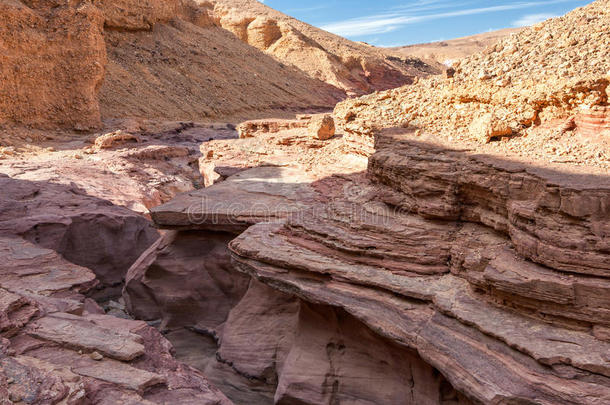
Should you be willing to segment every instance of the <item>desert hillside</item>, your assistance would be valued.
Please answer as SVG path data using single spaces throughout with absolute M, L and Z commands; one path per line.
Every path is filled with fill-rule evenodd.
M 313 79 L 295 67 L 286 65 L 235 38 L 231 33 L 217 26 L 208 18 L 193 23 L 181 16 L 166 23 L 156 23 L 153 28 L 140 30 L 106 29 L 104 35 L 108 57 L 106 72 L 99 96 L 102 118 L 139 117 L 173 120 L 214 120 L 223 119 L 233 121 L 264 115 L 268 116 L 288 114 L 295 111 L 311 109 L 329 109 L 346 96 L 343 91 L 319 80 Z
M 3 23 L 7 28 L 0 39 L 3 48 L 9 50 L 2 55 L 0 91 L 3 95 L 0 122 L 48 127 L 84 129 L 99 128 L 103 119 L 131 117 L 183 120 L 211 120 L 223 118 L 231 121 L 259 116 L 284 115 L 301 110 L 330 109 L 348 94 L 362 94 L 410 83 L 413 78 L 439 72 L 420 61 L 389 56 L 386 52 L 354 43 L 314 28 L 275 11 L 255 1 L 244 3 L 224 2 L 216 3 L 188 0 L 122 0 L 82 2 L 42 1 L 1 1 Z
M 360 95 L 374 91 L 387 89 L 410 83 L 414 77 L 420 77 L 440 71 L 416 59 L 403 57 L 394 52 L 351 41 L 309 25 L 270 8 L 255 0 L 214 0 L 215 17 L 220 25 L 235 34 L 238 38 L 286 63 L 297 67 L 312 77 L 342 89 L 350 95 Z

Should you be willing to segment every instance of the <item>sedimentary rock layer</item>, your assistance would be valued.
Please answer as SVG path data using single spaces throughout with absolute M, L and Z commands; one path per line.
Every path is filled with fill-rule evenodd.
M 85 194 L 79 189 L 56 184 L 31 182 L 0 177 L 3 193 L 0 202 L 0 347 L 0 402 L 40 404 L 57 403 L 134 404 L 176 403 L 225 404 L 232 403 L 209 384 L 201 373 L 173 359 L 171 344 L 156 330 L 144 322 L 110 316 L 88 296 L 99 295 L 98 287 L 108 287 L 121 282 L 131 259 L 140 254 L 137 250 L 158 235 L 147 220 L 129 211 Z M 75 263 L 86 262 L 94 271 Z M 121 256 L 111 261 L 112 252 Z
M 229 244 L 236 269 L 255 278 L 243 300 L 233 308 L 223 326 L 213 331 L 219 343 L 218 358 L 240 374 L 274 387 L 276 402 L 288 397 L 307 403 L 325 403 L 327 383 L 294 374 L 294 369 L 318 370 L 334 361 L 310 363 L 290 359 L 290 352 L 312 355 L 328 341 L 320 329 L 301 329 L 296 313 L 312 310 L 323 318 L 328 316 L 329 307 L 340 308 L 391 343 L 397 352 L 405 350 L 440 372 L 454 398 L 475 403 L 516 402 L 558 404 L 602 404 L 610 400 L 609 331 L 610 326 L 608 229 L 610 181 L 596 170 L 569 166 L 539 167 L 533 164 L 415 140 L 396 131 L 385 131 L 377 136 L 376 151 L 370 158 L 367 173 L 334 173 L 340 165 L 326 167 L 326 177 L 306 166 L 254 168 L 191 195 L 186 194 L 152 212 L 161 227 L 218 230 L 237 224 L 233 231 L 246 230 Z M 385 403 L 374 391 L 352 389 L 349 373 L 336 372 L 338 391 Z M 291 331 L 309 333 L 311 343 L 268 335 L 269 327 L 288 337 Z M 250 203 L 226 215 L 231 193 Z M 258 139 L 261 146 L 284 132 L 257 134 L 240 142 Z M 424 396 L 429 403 L 444 403 L 434 387 Z M 221 165 L 225 158 L 233 162 L 234 155 L 214 157 L 214 152 L 207 158 Z M 425 378 L 414 386 L 415 391 L 435 385 Z M 322 159 L 333 140 L 317 154 Z M 200 221 L 193 221 L 193 206 Z M 346 343 L 346 353 L 356 346 Z M 391 367 L 391 375 L 401 368 Z M 260 320 L 249 326 L 247 320 Z
M 474 154 L 455 151 L 391 135 L 379 135 L 376 147 L 378 151 L 371 157 L 368 171 L 373 180 L 383 186 L 382 199 L 387 203 L 426 218 L 475 222 L 481 223 L 509 236 L 517 251 L 526 258 L 556 269 L 576 273 L 608 277 L 610 258 L 608 252 L 610 229 L 610 197 L 609 182 L 606 176 L 593 174 L 562 172 Z
M 246 291 L 249 278 L 233 271 L 227 245 L 234 235 L 217 232 L 180 232 L 172 231 L 166 233 L 143 254 L 127 273 L 124 294 L 127 308 L 137 319 L 150 320 L 162 319 L 160 327 L 164 329 L 187 325 L 210 329 L 218 326 L 225 321 L 231 308 L 237 304 Z

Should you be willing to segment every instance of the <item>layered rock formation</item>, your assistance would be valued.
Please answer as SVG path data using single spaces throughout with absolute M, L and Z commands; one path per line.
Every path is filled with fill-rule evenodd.
M 239 126 L 123 121 L 120 129 L 89 140 L 69 139 L 54 153 L 13 157 L 0 165 L 12 178 L 0 176 L 0 315 L 0 399 L 16 403 L 231 403 L 207 381 L 219 385 L 236 403 L 317 404 L 605 404 L 610 402 L 610 179 L 606 154 L 608 86 L 606 57 L 607 1 L 600 1 L 558 20 L 534 27 L 461 64 L 443 78 L 423 80 L 415 85 L 340 104 L 335 113 L 341 124 L 332 138 L 330 116 L 303 115 L 294 120 L 256 120 Z M 147 65 L 150 55 L 165 57 L 170 44 L 206 35 L 239 41 L 214 25 L 212 4 L 119 1 L 94 2 L 115 62 L 128 61 L 124 77 L 163 77 L 161 62 Z M 282 31 L 290 21 L 278 18 L 276 26 L 258 15 L 244 25 L 239 14 L 246 41 L 269 52 L 292 37 Z M 129 314 L 149 322 L 111 317 L 90 298 L 116 298 L 120 287 Z M 152 207 L 150 215 L 162 232 L 162 239 L 145 218 L 99 197 L 142 211 Z M 171 343 L 149 325 L 155 325 L 173 341 L 178 356 L 199 366 L 200 372 L 176 361 Z M 180 62 L 165 60 L 168 77 L 181 70 Z M 290 25 L 301 34 L 302 41 L 314 39 L 314 32 Z M 143 115 L 167 109 L 165 105 L 142 106 Z M 121 90 L 144 98 L 140 84 Z M 576 68 L 585 71 L 578 79 L 562 80 Z M 197 46 L 174 49 L 179 57 L 186 48 L 198 59 Z M 75 9 L 73 3 L 63 3 L 51 13 Z M 110 312 L 126 318 L 119 301 Z M 48 2 L 28 2 L 32 10 Z M 543 59 L 549 71 L 535 69 Z
M 154 210 L 153 216 L 166 225 L 172 222 L 183 228 L 215 229 L 275 219 L 274 223 L 261 223 L 251 227 L 230 243 L 237 269 L 282 292 L 287 310 L 281 310 L 273 291 L 254 283 L 220 330 L 220 358 L 242 374 L 277 384 L 276 403 L 296 398 L 305 403 L 328 403 L 327 380 L 314 380 L 329 359 L 302 363 L 334 339 L 322 337 L 331 327 L 299 327 L 294 314 L 311 304 L 324 305 L 315 311 L 323 318 L 332 317 L 329 307 L 339 307 L 397 347 L 391 350 L 410 350 L 415 363 L 436 368 L 457 391 L 475 403 L 530 402 L 604 404 L 610 397 L 608 346 L 608 253 L 607 249 L 610 185 L 606 176 L 571 175 L 396 138 L 392 133 L 379 136 L 376 153 L 371 157 L 368 172 L 372 182 L 363 184 L 361 177 L 327 178 L 296 185 L 280 184 L 282 177 L 266 178 L 250 170 L 242 174 L 251 182 L 223 182 Z M 377 403 L 395 403 L 371 389 L 353 394 L 350 373 L 330 372 L 336 379 L 336 398 L 355 396 Z M 266 216 L 246 205 L 231 211 L 234 216 L 220 215 L 232 207 L 217 190 L 232 187 L 235 193 L 250 192 L 259 205 L 266 207 Z M 403 403 L 444 403 L 444 397 L 430 379 L 416 380 L 411 396 L 424 395 L 428 402 L 400 393 Z M 203 198 L 208 202 L 189 225 L 183 209 Z M 349 338 L 360 333 L 346 326 L 342 340 L 345 353 L 361 350 Z M 252 344 L 259 341 L 269 345 L 268 329 L 282 343 L 270 344 L 277 352 Z M 309 191 L 309 198 L 286 200 L 287 190 Z M 257 308 L 266 301 L 274 311 Z M 352 354 L 341 358 L 359 363 Z M 244 319 L 257 329 L 249 332 Z M 399 373 L 397 364 L 388 373 Z M 376 357 L 369 352 L 367 362 Z M 286 223 L 276 220 L 287 216 Z M 293 212 L 283 210 L 289 204 Z
M 323 215 L 304 215 L 283 225 L 256 224 L 230 244 L 239 268 L 271 286 L 309 301 L 342 307 L 378 333 L 415 350 L 446 377 L 452 385 L 475 402 L 540 401 L 551 403 L 605 403 L 609 394 L 607 340 L 608 282 L 607 222 L 608 177 L 586 184 L 581 177 L 564 179 L 529 173 L 528 169 L 514 165 L 502 166 L 502 162 L 478 162 L 476 158 L 458 161 L 462 169 L 454 184 L 445 177 L 456 153 L 437 148 L 430 150 L 430 160 L 421 160 L 426 154 L 412 142 L 405 149 L 390 141 L 372 157 L 369 172 L 381 185 L 372 201 L 358 199 L 355 203 L 338 202 L 327 207 Z M 503 202 L 494 184 L 505 185 L 510 197 Z M 590 202 L 580 218 L 570 207 L 585 208 L 584 201 Z M 494 348 L 488 355 L 479 342 Z M 472 360 L 483 361 L 484 366 L 476 367 Z M 540 189 L 537 181 L 552 187 Z M 389 209 L 380 200 L 400 209 Z M 417 173 L 417 167 L 426 167 L 426 171 Z M 404 175 L 407 183 L 395 180 Z M 499 182 L 500 174 L 510 177 Z
M 351 157 L 332 153 L 337 143 L 351 144 L 358 153 L 367 153 L 350 138 L 326 141 L 316 151 L 319 162 L 327 161 L 322 170 L 319 164 L 248 169 L 265 145 L 308 145 L 295 139 L 315 136 L 299 128 L 272 132 L 264 130 L 238 142 L 257 142 L 257 148 L 234 149 L 244 170 L 209 188 L 177 197 L 174 201 L 152 210 L 153 219 L 162 227 L 179 228 L 211 240 L 210 231 L 244 232 L 229 244 L 236 269 L 258 279 L 218 327 L 205 322 L 198 328 L 191 319 L 182 323 L 218 338 L 218 359 L 239 374 L 273 387 L 275 403 L 292 402 L 319 404 L 352 398 L 371 403 L 496 403 L 518 401 L 529 403 L 605 403 L 610 395 L 608 367 L 608 253 L 607 248 L 610 184 L 606 175 L 568 174 L 564 171 L 546 169 L 413 140 L 391 130 L 378 135 L 375 154 L 369 159 L 367 181 L 362 175 L 363 165 L 344 171 Z M 225 155 L 218 143 L 204 146 L 206 159 L 221 167 L 237 160 L 235 155 Z M 362 386 L 361 379 L 373 379 L 381 363 L 389 385 Z M 174 294 L 150 289 L 157 302 L 164 302 Z M 282 153 L 266 157 L 266 164 L 285 164 Z M 373 339 L 363 348 L 358 345 L 363 332 Z M 136 308 L 139 298 L 127 289 L 125 293 Z M 166 265 L 179 270 L 181 261 L 171 258 Z M 384 352 L 401 361 L 395 363 L 378 357 Z M 402 378 L 412 381 L 407 391 L 399 389 Z M 205 368 L 214 380 L 219 366 Z M 180 244 L 163 248 L 168 255 Z M 145 270 L 155 274 L 156 263 Z M 403 374 L 406 363 L 413 374 Z M 203 274 L 215 274 L 210 267 Z
M 3 193 L 0 197 L 0 234 L 14 235 L 61 254 L 68 261 L 93 270 L 103 286 L 108 287 L 120 284 L 128 268 L 158 237 L 158 233 L 145 218 L 127 209 L 115 206 L 108 201 L 89 196 L 77 187 L 64 185 L 13 179 L 0 174 Z
M 218 326 L 199 328 L 188 320 L 185 325 L 216 340 L 216 359 L 204 368 L 215 382 L 226 367 L 273 392 L 267 403 L 323 404 L 336 402 L 357 403 L 458 404 L 481 403 L 604 404 L 610 401 L 610 300 L 610 178 L 604 154 L 607 86 L 603 56 L 594 45 L 608 22 L 603 0 L 556 21 L 527 30 L 507 41 L 535 44 L 504 56 L 507 42 L 455 70 L 454 78 L 431 79 L 412 86 L 344 103 L 336 109 L 341 125 L 338 136 L 322 142 L 306 128 L 267 124 L 250 127 L 248 137 L 233 141 L 216 141 L 202 146 L 202 160 L 218 175 L 212 187 L 185 194 L 151 211 L 158 226 L 203 235 L 230 231 L 239 235 L 229 243 L 235 270 L 253 277 L 248 290 Z M 528 79 L 536 54 L 554 63 L 573 54 L 574 67 L 595 62 L 578 83 L 540 76 L 536 94 Z M 478 77 L 482 57 L 491 76 L 505 63 L 515 63 L 510 87 L 488 83 L 490 78 Z M 578 41 L 548 54 L 534 39 Z M 402 105 L 417 107 L 418 124 L 398 125 L 407 114 L 396 107 Z M 456 97 L 464 105 L 447 116 L 439 105 Z M 460 99 L 478 83 L 487 99 Z M 375 132 L 375 149 L 365 169 L 363 158 L 371 154 L 364 134 Z M 548 140 L 565 148 L 559 153 L 534 148 Z M 374 384 L 362 384 L 381 373 L 389 378 Z M 248 389 L 248 385 L 231 378 L 231 389 Z M 532 109 L 531 123 L 517 120 Z M 577 27 L 569 22 L 586 18 L 587 24 Z M 167 294 L 162 292 L 154 299 L 162 303 Z M 578 113 L 592 104 L 591 113 Z
M 177 194 L 203 186 L 202 172 L 204 168 L 199 166 L 200 146 L 203 142 L 214 139 L 237 138 L 237 133 L 231 125 L 221 124 L 207 124 L 188 122 L 158 122 L 147 120 L 115 120 L 112 125 L 123 129 L 97 136 L 85 137 L 68 134 L 55 134 L 48 136 L 49 140 L 37 142 L 36 146 L 25 146 L 11 135 L 15 133 L 10 131 L 15 153 L 0 159 L 0 172 L 20 180 L 48 181 L 69 186 L 74 185 L 89 195 L 100 198 L 142 214 L 148 214 L 148 209 L 166 202 Z

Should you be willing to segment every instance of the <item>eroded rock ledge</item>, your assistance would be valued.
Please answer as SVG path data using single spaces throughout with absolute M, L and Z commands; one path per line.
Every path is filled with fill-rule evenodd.
M 610 394 L 609 344 L 605 333 L 610 323 L 608 234 L 610 183 L 606 178 L 572 176 L 524 167 L 517 164 L 414 144 L 402 145 L 395 139 L 384 144 L 383 136 L 377 144 L 379 150 L 370 160 L 369 175 L 379 183 L 376 199 L 349 202 L 335 201 L 329 204 L 323 215 L 290 217 L 285 224 L 261 224 L 251 227 L 230 244 L 237 268 L 284 292 L 298 296 L 307 301 L 341 307 L 380 334 L 416 351 L 443 374 L 451 384 L 473 400 L 485 403 L 516 401 L 556 403 L 604 403 Z

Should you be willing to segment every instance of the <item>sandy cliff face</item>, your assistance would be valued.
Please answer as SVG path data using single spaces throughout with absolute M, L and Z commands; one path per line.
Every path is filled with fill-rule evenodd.
M 98 9 L 89 4 L 76 7 L 74 2 L 60 1 L 12 1 L 0 1 L 0 24 L 2 28 L 0 42 L 0 124 L 27 124 L 42 127 L 60 127 L 88 129 L 101 125 L 97 93 L 104 77 L 106 54 L 102 32 L 104 18 Z

